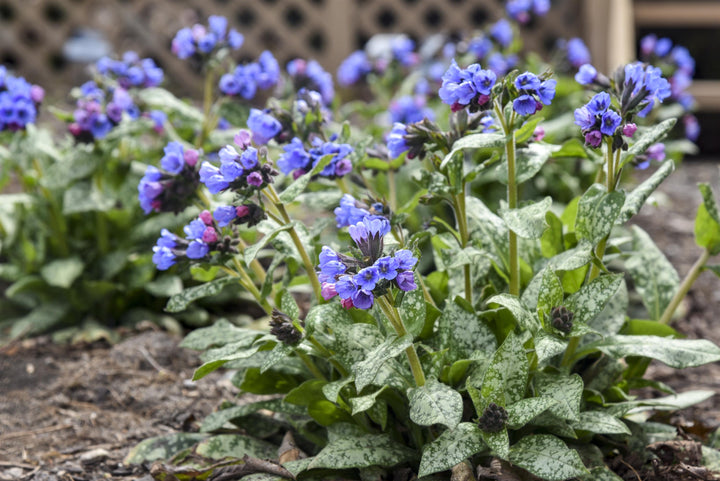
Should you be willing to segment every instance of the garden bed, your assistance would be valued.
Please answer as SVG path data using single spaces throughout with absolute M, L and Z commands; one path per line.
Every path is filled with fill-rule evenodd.
M 237 391 L 221 372 L 212 373 L 196 383 L 188 381 L 199 362 L 196 352 L 177 347 L 180 338 L 150 328 L 144 332 L 126 333 L 122 342 L 112 346 L 102 341 L 89 344 L 58 345 L 43 337 L 11 344 L 0 349 L 0 447 L 0 480 L 41 480 L 150 479 L 147 466 L 125 466 L 121 462 L 130 448 L 146 438 L 171 432 L 196 430 L 199 421 L 223 401 L 234 397 Z M 717 185 L 720 172 L 716 163 L 687 162 L 660 187 L 657 198 L 663 209 L 646 205 L 636 219 L 666 254 L 682 276 L 687 272 L 700 251 L 694 242 L 692 233 L 693 219 L 700 200 L 695 184 L 700 181 Z M 707 339 L 720 344 L 720 334 L 715 325 L 716 312 L 720 306 L 720 279 L 706 272 L 693 287 L 683 314 L 674 325 L 690 338 Z M 691 389 L 710 389 L 720 394 L 720 366 L 716 363 L 677 372 L 655 362 L 648 377 L 666 383 L 679 392 Z M 695 407 L 674 413 L 669 421 L 693 436 L 704 436 L 717 428 L 720 418 L 720 396 L 716 396 Z M 685 479 L 676 473 L 667 478 L 667 471 L 659 470 L 655 479 Z M 689 474 L 687 479 L 711 479 Z

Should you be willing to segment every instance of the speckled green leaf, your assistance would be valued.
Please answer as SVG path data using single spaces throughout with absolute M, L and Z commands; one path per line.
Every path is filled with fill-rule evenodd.
M 589 322 L 588 326 L 599 332 L 603 335 L 610 335 L 617 334 L 620 330 L 625 322 L 629 301 L 627 287 L 623 278 L 617 291 L 612 295 L 602 311 Z M 593 336 L 586 336 L 582 341 L 590 338 Z
M 565 351 L 568 341 L 566 340 L 560 339 L 544 331 L 539 331 L 535 336 L 535 349 L 538 359 L 539 364 L 542 365 L 548 361 L 553 357 Z
M 557 403 L 555 399 L 541 395 L 540 397 L 526 398 L 506 407 L 508 418 L 507 423 L 509 428 L 514 429 L 519 429 L 531 420 Z
M 353 324 L 352 318 L 346 309 L 342 308 L 339 302 L 331 302 L 331 303 L 316 305 L 310 308 L 305 318 L 305 327 L 307 335 L 313 335 L 316 331 L 323 331 L 326 329 L 336 330 L 341 329 L 345 326 L 349 326 Z
M 546 214 L 550 208 L 552 201 L 551 197 L 546 197 L 541 201 L 515 209 L 508 209 L 507 204 L 501 201 L 501 205 L 499 213 L 508 227 L 520 237 L 531 239 L 540 239 L 548 225 L 545 220 Z
M 631 434 L 630 430 L 625 423 L 616 417 L 601 411 L 585 411 L 580 413 L 578 420 L 571 423 L 571 425 L 574 429 L 588 431 L 597 434 Z
M 116 201 L 105 192 L 100 190 L 95 184 L 89 181 L 79 181 L 70 186 L 68 189 L 64 190 L 62 208 L 62 214 L 67 215 L 86 212 L 91 212 L 98 211 L 102 212 L 110 210 L 114 207 Z
M 558 438 L 553 435 L 537 435 L 525 436 L 510 449 L 510 461 L 514 464 L 547 481 L 561 481 L 574 477 L 583 476 L 589 473 L 577 452 L 569 448 Z
M 203 419 L 201 428 L 201 432 L 211 432 L 221 429 L 227 422 L 253 414 L 262 409 L 264 409 L 275 412 L 290 412 L 294 414 L 302 414 L 305 409 L 293 405 L 287 404 L 281 399 L 273 399 L 271 400 L 259 401 L 230 407 L 213 412 Z
M 302 175 L 293 181 L 284 191 L 280 193 L 279 198 L 282 203 L 287 203 L 291 202 L 304 191 L 311 179 L 322 171 L 332 160 L 337 154 L 327 154 L 320 158 L 318 161 L 310 171 Z
M 600 467 L 596 467 L 591 469 L 589 473 L 580 478 L 584 481 L 623 481 L 623 478 L 620 477 L 608 468 L 604 466 Z
M 415 452 L 392 439 L 386 435 L 367 435 L 359 437 L 349 437 L 337 439 L 331 442 L 320 451 L 309 465 L 308 469 L 322 468 L 335 469 L 362 468 L 372 466 L 379 466 L 390 467 L 411 460 L 415 457 Z
M 608 337 L 604 339 L 590 344 L 582 349 L 582 352 L 600 351 L 614 358 L 620 358 L 628 356 L 638 356 L 656 359 L 670 366 L 678 369 L 702 365 L 720 360 L 720 348 L 708 340 L 696 340 L 664 338 L 653 336 L 628 336 L 618 335 Z
M 458 425 L 461 419 L 463 410 L 463 403 L 462 396 L 457 391 L 442 383 L 430 379 L 424 386 L 408 389 L 408 395 L 410 410 L 410 419 L 417 424 L 423 426 L 430 426 L 434 424 L 441 424 L 451 429 Z
M 190 104 L 181 100 L 165 89 L 159 88 L 146 88 L 137 90 L 140 100 L 149 107 L 165 110 L 169 110 L 198 123 L 203 122 L 203 116 L 202 112 Z
M 493 453 L 496 456 L 506 460 L 509 458 L 510 450 L 509 434 L 506 426 L 502 428 L 502 429 L 496 432 L 488 432 L 481 430 L 481 435 L 484 442 L 490 449 Z
M 284 360 L 294 351 L 294 347 L 281 342 L 278 342 L 273 348 L 265 359 L 260 367 L 260 372 L 263 373 L 278 363 Z
M 637 226 L 633 226 L 632 230 L 633 244 L 633 254 L 626 262 L 626 268 L 632 278 L 651 319 L 658 320 L 672 299 L 680 284 L 680 279 L 674 267 L 655 244 L 647 233 Z
M 674 162 L 664 162 L 656 172 L 632 191 L 626 198 L 620 214 L 616 222 L 617 226 L 623 224 L 633 216 L 638 213 L 649 197 L 657 188 L 674 170 Z
M 483 450 L 484 446 L 480 430 L 475 423 L 464 422 L 459 424 L 453 429 L 446 430 L 435 440 L 424 447 L 418 475 L 420 477 L 447 470 L 462 461 Z
M 489 252 L 493 259 L 498 265 L 502 265 L 507 262 L 506 259 L 508 255 L 507 236 L 507 228 L 504 221 L 487 207 L 481 200 L 475 197 L 468 197 L 466 200 L 466 208 L 470 230 L 475 233 L 473 237 L 477 239 L 477 244 L 485 250 Z
M 344 364 L 351 365 L 366 359 L 368 353 L 374 349 L 384 341 L 384 337 L 380 332 L 376 326 L 367 324 L 354 324 L 335 331 L 336 341 L 333 349 Z
M 70 288 L 73 283 L 83 272 L 85 265 L 83 261 L 78 257 L 68 257 L 70 258 L 57 259 L 47 263 L 41 268 L 40 273 L 42 277 L 49 285 L 62 288 Z
M 442 349 L 448 349 L 449 362 L 469 358 L 474 351 L 494 351 L 497 345 L 495 336 L 487 324 L 475 314 L 468 312 L 455 302 L 448 302 L 438 322 L 438 332 Z
M 720 216 L 715 198 L 709 185 L 705 183 L 700 183 L 699 188 L 704 202 L 699 206 L 695 221 L 695 238 L 698 245 L 709 250 L 712 255 L 720 254 Z
M 556 404 L 549 408 L 549 412 L 563 419 L 574 421 L 579 420 L 580 406 L 584 385 L 581 377 L 576 374 L 569 376 L 558 374 L 538 374 L 535 378 L 535 385 L 538 393 L 543 396 L 556 400 Z
M 625 202 L 625 197 L 623 193 L 619 191 L 615 191 L 608 193 L 605 187 L 599 184 L 593 184 L 583 195 L 578 204 L 578 208 L 575 226 L 575 230 L 579 238 L 587 239 L 595 246 L 605 237 L 609 234 Z
M 505 144 L 505 135 L 494 133 L 478 133 L 473 134 L 467 135 L 457 140 L 452 146 L 451 152 L 446 155 L 440 166 L 441 170 L 445 169 L 446 165 L 450 162 L 456 153 L 462 150 L 477 149 L 485 149 L 501 147 Z
M 521 300 L 517 297 L 506 293 L 501 293 L 487 300 L 487 304 L 497 304 L 509 310 L 520 326 L 524 329 L 534 332 L 540 327 L 536 315 L 525 307 Z
M 336 381 L 330 382 L 326 384 L 322 387 L 322 391 L 326 399 L 334 403 L 338 402 L 338 397 L 341 389 L 355 380 L 350 376 Z
M 214 459 L 220 459 L 228 457 L 241 459 L 245 455 L 262 459 L 275 457 L 277 453 L 277 447 L 272 444 L 249 436 L 237 434 L 220 434 L 209 438 L 199 443 L 196 448 L 197 454 Z
M 564 294 L 562 285 L 556 274 L 551 269 L 544 269 L 542 275 L 537 300 L 537 310 L 538 314 L 543 313 L 546 315 L 555 307 L 561 306 L 563 303 Z
M 355 376 L 355 383 L 359 393 L 363 388 L 373 383 L 379 371 L 387 361 L 403 353 L 408 346 L 412 345 L 412 335 L 407 334 L 401 337 L 392 336 L 383 341 L 382 343 L 367 353 L 366 357 L 362 360 L 353 364 L 352 371 Z
M 250 264 L 255 258 L 260 250 L 263 248 L 282 232 L 286 231 L 293 227 L 295 223 L 291 223 L 286 225 L 276 227 L 267 233 L 258 241 L 246 248 L 243 254 L 243 258 L 246 264 Z
M 228 362 L 235 360 L 248 358 L 257 352 L 261 344 L 250 345 L 248 342 L 249 337 L 238 341 L 227 344 L 221 347 L 208 350 L 202 356 L 203 363 L 195 372 L 193 376 L 193 380 L 197 380 L 217 369 Z M 257 332 L 258 336 L 263 334 L 261 332 Z
M 589 324 L 596 316 L 600 314 L 612 297 L 617 291 L 624 278 L 621 274 L 612 274 L 598 277 L 589 283 L 583 286 L 580 290 L 568 297 L 565 301 L 565 305 L 574 315 L 573 322 L 577 324 Z
M 592 259 L 592 246 L 588 240 L 580 240 L 577 246 L 559 254 L 548 261 L 548 266 L 546 267 L 557 271 L 571 271 L 587 265 Z
M 631 401 L 625 404 L 633 406 L 632 412 L 636 412 L 650 410 L 675 411 L 685 409 L 707 400 L 715 395 L 715 391 L 707 390 L 695 390 L 662 397 L 642 400 Z M 677 432 L 673 431 L 673 437 Z
M 541 237 L 541 250 L 543 257 L 551 258 L 564 251 L 563 230 L 562 220 L 551 211 L 549 211 L 546 215 L 545 219 L 548 225 L 548 229 L 546 229 Z
M 370 409 L 376 404 L 377 398 L 385 389 L 384 387 L 370 394 L 349 399 L 352 407 L 352 414 L 353 416 L 359 413 L 366 411 Z
M 174 313 L 183 311 L 193 302 L 199 299 L 215 295 L 219 293 L 227 285 L 233 283 L 237 283 L 237 279 L 233 277 L 223 277 L 186 289 L 182 292 L 171 297 L 168 302 L 165 309 L 167 312 Z
M 658 142 L 663 139 L 675 124 L 677 119 L 673 118 L 663 121 L 641 132 L 638 132 L 636 136 L 637 140 L 631 145 L 627 151 L 621 154 L 619 169 L 629 162 L 637 155 L 641 155 L 653 144 Z
M 504 392 L 505 401 L 504 405 L 509 405 L 524 398 L 529 374 L 529 364 L 522 344 L 517 336 L 512 331 L 495 353 L 485 373 L 480 393 L 484 399 L 489 399 L 493 398 L 493 393 Z
M 527 148 L 521 148 L 516 150 L 516 181 L 518 185 L 521 184 L 535 176 L 550 158 L 553 152 L 560 150 L 560 146 L 550 144 L 536 143 L 532 142 Z M 500 163 L 496 169 L 497 180 L 507 185 L 508 171 L 507 160 L 505 159 Z
M 398 309 L 401 317 L 408 331 L 415 336 L 418 336 L 422 331 L 425 324 L 426 314 L 426 305 L 423 293 L 421 289 L 416 289 L 410 292 L 406 292 Z M 417 276 L 419 275 L 415 273 L 415 283 L 419 285 Z
M 177 453 L 183 450 L 191 447 L 208 436 L 207 434 L 195 433 L 175 433 L 169 435 L 154 437 L 145 440 L 132 448 L 124 460 L 125 464 L 139 464 L 160 459 L 168 459 Z

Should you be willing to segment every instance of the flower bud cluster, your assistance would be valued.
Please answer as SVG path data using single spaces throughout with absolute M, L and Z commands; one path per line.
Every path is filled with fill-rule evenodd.
M 586 144 L 596 148 L 600 146 L 604 137 L 613 137 L 622 123 L 622 118 L 616 111 L 611 108 L 612 103 L 610 95 L 606 92 L 600 92 L 594 96 L 587 104 L 575 110 L 574 114 L 575 120 L 575 124 L 581 127 L 585 140 Z M 623 129 L 623 133 L 634 133 L 633 124 L 629 124 Z
M 133 51 L 126 51 L 120 60 L 113 59 L 106 56 L 97 61 L 96 66 L 97 71 L 103 76 L 115 80 L 120 87 L 127 89 L 134 87 L 156 87 L 162 83 L 164 77 L 163 70 L 157 66 L 153 59 L 149 58 L 140 59 L 139 55 Z
M 277 161 L 277 165 L 283 174 L 287 175 L 292 174 L 296 178 L 310 171 L 325 156 L 335 154 L 329 164 L 318 174 L 323 177 L 332 178 L 342 177 L 352 171 L 352 163 L 349 157 L 354 151 L 353 147 L 348 144 L 335 143 L 337 136 L 332 136 L 330 142 L 324 142 L 320 137 L 313 137 L 311 141 L 311 148 L 306 150 L 305 145 L 300 138 L 294 137 L 289 144 L 284 146 L 284 152 Z
M 384 294 L 389 287 L 394 286 L 403 291 L 409 291 L 417 288 L 412 269 L 418 261 L 410 250 L 402 249 L 389 256 L 383 256 L 383 238 L 390 230 L 390 224 L 385 218 L 367 218 L 349 227 L 349 233 L 362 255 L 354 257 L 340 254 L 325 245 L 321 251 L 318 277 L 322 285 L 322 295 L 326 300 L 339 295 L 345 308 L 355 307 L 367 310 L 373 306 L 375 296 Z
M 550 0 L 509 0 L 506 4 L 506 12 L 511 18 L 522 24 L 525 24 L 529 22 L 531 18 L 531 13 L 539 16 L 543 16 L 547 14 L 550 8 Z
M 477 422 L 481 430 L 491 433 L 495 433 L 501 431 L 505 425 L 508 419 L 507 411 L 502 407 L 493 402 L 490 402 Z
M 230 225 L 239 225 L 244 224 L 251 228 L 267 217 L 262 207 L 252 202 L 247 202 L 238 206 L 231 206 L 223 205 L 216 208 L 213 215 L 219 227 L 224 227 Z
M 161 235 L 153 249 L 152 259 L 159 270 L 167 270 L 181 259 L 198 260 L 207 260 L 211 252 L 230 253 L 237 253 L 236 242 L 229 236 L 221 236 L 220 229 L 210 212 L 206 210 L 182 229 L 186 238 L 179 237 L 165 229 L 161 230 Z
M 145 174 L 141 179 L 138 185 L 138 196 L 140 205 L 146 215 L 152 211 L 159 212 L 171 212 L 178 213 L 185 209 L 190 201 L 194 196 L 199 183 L 196 167 L 199 156 L 199 151 L 192 149 L 186 149 L 178 142 L 169 142 L 164 149 L 164 154 L 160 162 L 160 169 L 150 165 L 146 168 Z
M 380 202 L 374 202 L 369 206 L 363 202 L 356 200 L 351 194 L 344 194 L 340 201 L 340 206 L 334 209 L 334 213 L 336 217 L 336 224 L 338 228 L 350 226 L 358 223 L 362 221 L 366 218 L 372 219 L 381 218 L 386 218 L 390 215 L 389 208 Z
M 242 45 L 244 41 L 244 36 L 234 29 L 227 30 L 228 22 L 226 18 L 221 16 L 210 16 L 208 19 L 208 26 L 197 24 L 190 28 L 186 27 L 178 31 L 172 41 L 171 50 L 179 59 L 186 59 L 195 55 L 206 55 L 211 53 L 215 49 L 227 46 L 233 50 L 239 49 Z
M 295 345 L 299 343 L 302 338 L 302 333 L 293 324 L 292 319 L 286 314 L 273 307 L 270 322 L 270 334 L 274 335 L 279 341 L 289 345 Z
M 520 115 L 531 115 L 542 109 L 543 105 L 550 105 L 553 98 L 554 98 L 557 81 L 552 79 L 542 81 L 538 76 L 530 72 L 526 72 L 519 75 L 514 82 L 514 86 L 517 90 L 518 95 L 513 101 L 513 110 Z
M 240 153 L 233 145 L 227 145 L 220 150 L 218 155 L 221 163 L 219 168 L 207 161 L 202 163 L 199 173 L 201 183 L 205 184 L 213 195 L 229 189 L 240 194 L 245 197 L 249 196 L 265 187 L 274 181 L 273 177 L 279 173 L 268 164 L 259 163 L 258 150 L 250 145 L 250 134 L 246 131 L 242 131 L 235 136 L 235 144 L 240 147 Z
M 21 130 L 25 128 L 27 124 L 34 123 L 37 116 L 38 108 L 44 97 L 44 91 L 41 87 L 31 84 L 21 77 L 16 77 L 9 74 L 4 66 L 0 66 L 0 131 L 6 130 L 13 131 Z
M 106 102 L 106 94 L 104 90 L 98 87 L 94 81 L 88 81 L 80 87 L 80 96 L 77 101 L 75 110 L 73 114 L 73 119 L 68 128 L 71 134 L 78 140 L 84 142 L 91 142 L 95 140 L 104 138 L 114 126 L 118 125 L 125 114 L 132 119 L 137 119 L 140 115 L 140 111 L 127 90 L 119 87 L 112 90 L 110 100 Z
M 639 62 L 635 62 L 625 66 L 623 70 L 618 70 L 615 84 L 621 86 L 619 95 L 621 111 L 624 115 L 635 113 L 640 117 L 645 117 L 654 106 L 656 100 L 661 103 L 671 95 L 671 85 L 662 75 L 662 70 L 651 65 L 645 65 Z
M 279 82 L 280 76 L 280 68 L 278 62 L 270 51 L 264 51 L 259 57 L 258 61 L 242 65 L 238 65 L 232 73 L 224 74 L 220 79 L 219 84 L 219 88 L 222 93 L 226 95 L 233 96 L 238 95 L 245 99 L 252 99 L 255 95 L 258 89 L 265 90 L 275 86 Z
M 496 74 L 491 70 L 483 70 L 479 64 L 473 64 L 462 70 L 453 58 L 450 66 L 442 78 L 442 85 L 438 93 L 442 101 L 451 106 L 453 113 L 470 106 L 473 111 L 490 105 L 491 92 L 497 78 Z
M 291 78 L 295 90 L 299 90 L 303 88 L 316 91 L 320 93 L 322 100 L 325 105 L 329 105 L 332 101 L 334 97 L 334 89 L 332 75 L 323 69 L 321 65 L 315 60 L 308 61 L 303 59 L 298 58 L 290 61 L 287 65 L 286 69 Z
M 564 306 L 558 306 L 552 308 L 550 314 L 552 327 L 560 331 L 565 334 L 569 333 L 573 327 L 573 323 L 574 313 L 570 311 Z

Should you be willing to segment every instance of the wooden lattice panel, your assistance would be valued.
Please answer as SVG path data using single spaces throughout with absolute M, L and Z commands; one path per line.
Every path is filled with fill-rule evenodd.
M 176 30 L 196 22 L 206 23 L 208 14 L 224 15 L 245 37 L 245 44 L 237 54 L 238 59 L 252 59 L 265 49 L 271 50 L 283 64 L 294 57 L 317 58 L 333 73 L 343 59 L 372 35 L 381 32 L 403 32 L 417 39 L 436 32 L 470 33 L 487 22 L 501 18 L 503 1 L 489 0 L 183 0 L 0 0 L 0 62 L 59 95 L 86 79 L 85 66 L 68 62 L 62 54 L 63 44 L 85 27 L 101 32 L 114 51 L 136 50 L 141 56 L 151 56 L 163 67 L 175 90 L 189 95 L 199 87 L 199 79 L 192 63 L 179 60 L 170 53 L 169 47 Z M 580 35 L 583 29 L 580 0 L 553 0 L 552 12 L 523 29 L 527 44 L 534 49 L 545 49 L 552 46 L 558 36 L 566 37 Z

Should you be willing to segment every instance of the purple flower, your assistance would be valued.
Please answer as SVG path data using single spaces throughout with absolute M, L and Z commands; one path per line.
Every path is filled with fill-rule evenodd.
M 158 270 L 166 270 L 176 263 L 176 257 L 171 248 L 163 246 L 157 245 L 153 247 L 153 253 L 152 260 L 154 264 L 156 264 Z
M 399 289 L 403 291 L 410 291 L 418 288 L 414 280 L 414 276 L 413 272 L 408 270 L 408 271 L 399 272 L 395 280 Z
M 663 57 L 671 51 L 673 44 L 670 38 L 661 38 L 656 41 L 654 48 L 654 53 L 659 57 Z
M 685 128 L 685 134 L 686 138 L 692 141 L 696 141 L 700 134 L 700 127 L 699 123 L 697 119 L 694 115 L 688 114 L 683 117 L 683 121 Z
M 161 166 L 163 169 L 171 174 L 176 175 L 180 173 L 183 169 L 185 164 L 183 148 L 181 144 L 175 141 L 168 143 L 164 149 L 164 155 L 160 161 Z
M 550 105 L 552 100 L 555 95 L 555 90 L 557 82 L 555 79 L 550 79 L 541 83 L 541 84 L 537 91 L 537 95 L 541 102 L 545 105 Z
M 480 69 L 478 64 L 478 68 L 473 72 L 472 78 L 473 84 L 476 90 L 479 94 L 489 96 L 491 93 L 492 88 L 495 84 L 497 77 L 495 73 L 491 70 L 486 70 Z M 470 68 L 468 66 L 468 71 Z
M 360 289 L 356 292 L 355 292 L 351 298 L 354 307 L 361 309 L 369 309 L 373 307 L 374 301 L 374 297 L 372 292 Z
M 173 248 L 177 246 L 178 242 L 178 237 L 174 234 L 167 230 L 164 227 L 161 231 L 161 237 L 157 240 L 156 244 L 161 247 Z
M 350 299 L 358 291 L 358 287 L 353 279 L 353 276 L 348 275 L 344 275 L 339 278 L 335 284 L 336 291 L 341 299 Z
M 460 69 L 453 58 L 450 66 L 442 78 L 442 85 L 438 92 L 441 99 L 444 103 L 452 106 L 456 104 L 463 106 L 468 105 L 475 96 L 476 92 L 469 73 Z
M 344 194 L 340 201 L 340 206 L 334 209 L 334 213 L 336 217 L 336 226 L 339 228 L 356 224 L 362 221 L 364 217 L 369 217 L 372 215 L 368 210 L 357 207 L 355 198 L 349 194 Z
M 602 141 L 602 133 L 598 130 L 593 130 L 585 133 L 585 142 L 586 144 L 596 148 L 600 146 Z
M 380 275 L 378 267 L 374 266 L 369 266 L 371 267 L 366 267 L 360 270 L 353 278 L 356 284 L 363 290 L 372 291 L 375 287 L 377 283 L 380 279 Z
M 491 27 L 490 34 L 502 47 L 508 47 L 511 43 L 513 39 L 513 31 L 510 22 L 505 19 L 501 19 Z
M 654 160 L 660 162 L 664 160 L 666 156 L 665 151 L 665 145 L 662 143 L 655 143 L 648 147 L 646 151 L 646 154 L 649 160 Z
M 277 161 L 277 165 L 283 174 L 287 175 L 298 169 L 306 170 L 311 161 L 310 154 L 305 149 L 305 147 L 301 139 L 294 137 L 291 142 L 283 147 L 284 152 Z
M 435 117 L 434 111 L 426 106 L 426 99 L 422 96 L 404 96 L 390 102 L 389 111 L 391 115 L 391 119 L 393 123 L 398 122 L 406 124 L 418 122 L 426 118 L 433 121 Z
M 250 114 L 247 122 L 248 128 L 252 131 L 254 142 L 261 145 L 265 144 L 279 133 L 282 129 L 280 122 L 270 115 L 254 108 L 250 110 Z
M 519 90 L 525 91 L 534 92 L 540 87 L 541 83 L 540 79 L 534 74 L 530 72 L 526 72 L 521 74 L 516 78 L 514 83 L 515 87 Z
M 577 108 L 574 112 L 575 124 L 581 127 L 582 130 L 587 130 L 591 128 L 595 125 L 596 121 L 596 117 L 590 110 L 587 105 Z
M 628 137 L 632 137 L 636 131 L 638 126 L 634 123 L 629 123 L 624 126 L 622 131 L 623 135 L 627 136 Z
M 602 114 L 601 123 L 601 133 L 605 135 L 610 136 L 614 135 L 616 129 L 618 128 L 622 121 L 621 117 L 617 113 L 612 110 L 608 110 Z
M 195 219 L 183 228 L 185 234 L 187 239 L 201 239 L 205 230 L 206 226 L 204 222 L 200 219 Z
M 206 185 L 209 190 L 212 194 L 216 194 L 229 187 L 229 183 L 225 178 L 225 177 L 218 168 L 207 162 L 203 162 L 199 172 L 200 182 Z
M 578 73 L 574 77 L 577 82 L 582 85 L 588 85 L 593 83 L 597 77 L 597 71 L 591 64 L 585 64 L 580 66 Z
M 337 291 L 336 291 L 334 283 L 324 282 L 321 289 L 321 295 L 324 300 L 329 300 L 338 295 Z
M 394 59 L 404 66 L 411 66 L 417 63 L 418 58 L 414 51 L 415 47 L 415 42 L 407 36 L 402 35 L 396 37 L 392 42 L 391 48 Z
M 263 180 L 262 175 L 258 172 L 251 172 L 246 178 L 247 183 L 256 187 L 259 187 L 263 185 Z
M 333 249 L 328 246 L 323 246 L 320 253 L 319 258 L 321 265 L 328 262 L 335 261 L 339 261 L 340 259 L 338 254 Z
M 220 206 L 215 209 L 213 216 L 217 222 L 219 227 L 224 227 L 230 224 L 237 216 L 237 212 L 236 207 L 232 206 Z

